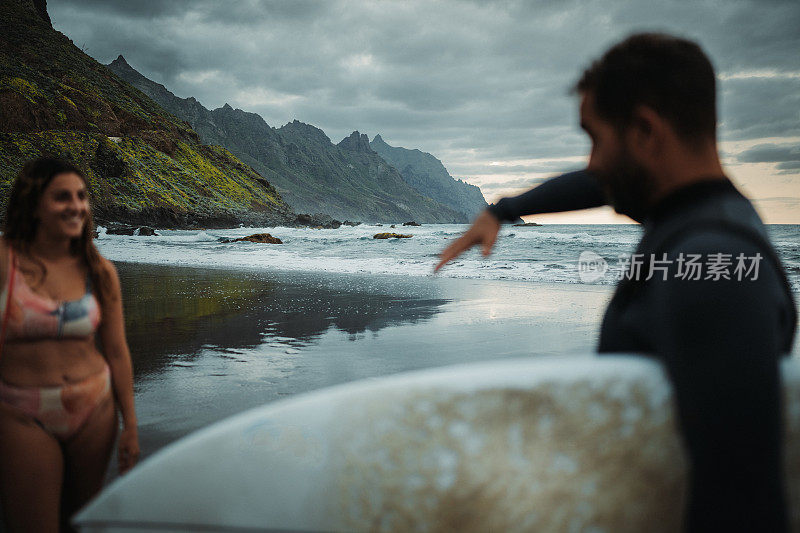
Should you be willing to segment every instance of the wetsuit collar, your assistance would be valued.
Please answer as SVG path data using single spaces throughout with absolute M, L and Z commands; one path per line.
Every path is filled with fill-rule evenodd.
M 683 207 L 717 195 L 732 192 L 739 194 L 738 191 L 731 181 L 726 176 L 718 176 L 714 177 L 708 177 L 677 189 L 669 193 L 655 204 L 646 218 L 646 222 L 657 222 L 670 213 Z

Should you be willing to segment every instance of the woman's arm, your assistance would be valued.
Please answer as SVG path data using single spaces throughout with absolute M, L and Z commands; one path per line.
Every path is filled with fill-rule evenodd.
M 104 267 L 109 280 L 108 293 L 103 304 L 100 332 L 104 353 L 110 368 L 114 394 L 122 415 L 123 427 L 119 440 L 118 451 L 119 471 L 123 473 L 135 465 L 139 455 L 137 422 L 134 404 L 132 364 L 125 334 L 120 281 L 114 265 L 109 261 L 104 259 Z

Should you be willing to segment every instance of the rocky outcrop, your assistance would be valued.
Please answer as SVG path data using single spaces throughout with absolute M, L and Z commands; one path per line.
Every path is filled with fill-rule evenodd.
M 276 244 L 284 244 L 279 238 L 275 237 L 268 233 L 259 233 L 240 238 L 234 239 L 228 242 L 251 242 L 255 243 Z
M 342 224 L 340 221 L 336 220 L 325 214 L 317 214 L 313 215 L 305 214 L 298 214 L 293 225 L 300 227 L 307 227 L 327 229 L 338 229 Z
M 470 221 L 488 206 L 478 187 L 452 177 L 439 159 L 428 153 L 417 150 L 411 150 L 400 147 L 394 147 L 387 144 L 380 135 L 376 135 L 370 145 L 373 150 L 390 164 L 399 170 L 404 180 L 423 194 L 463 214 Z
M 408 234 L 386 233 L 378 233 L 373 236 L 374 239 L 380 239 L 401 238 L 410 238 L 414 235 Z
M 361 134 L 357 131 L 354 131 L 350 136 L 345 138 L 337 144 L 342 149 L 353 152 L 370 153 L 374 153 L 370 146 L 369 140 L 366 134 Z
M 404 226 L 420 226 L 422 225 L 414 221 L 409 221 L 402 224 Z
M 158 235 L 152 227 L 146 226 L 138 226 L 111 222 L 106 225 L 106 234 L 113 235 L 140 236 L 156 236 Z

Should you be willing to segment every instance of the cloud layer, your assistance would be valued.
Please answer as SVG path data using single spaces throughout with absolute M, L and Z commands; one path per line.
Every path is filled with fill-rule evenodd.
M 577 104 L 568 91 L 584 67 L 610 45 L 634 31 L 662 30 L 696 39 L 710 55 L 720 74 L 720 138 L 744 148 L 729 150 L 729 169 L 753 160 L 742 152 L 748 141 L 797 146 L 800 135 L 800 5 L 795 0 L 775 1 L 742 0 L 735 2 L 666 0 L 662 2 L 580 1 L 384 1 L 328 0 L 215 2 L 210 0 L 111 2 L 100 0 L 63 0 L 49 5 L 54 26 L 104 64 L 123 54 L 132 66 L 180 96 L 194 96 L 210 109 L 229 104 L 261 115 L 274 127 L 296 119 L 321 127 L 335 143 L 355 129 L 373 136 L 379 132 L 389 144 L 421 149 L 437 155 L 454 175 L 482 185 L 489 201 L 547 174 L 578 167 L 590 144 L 577 127 Z M 787 173 L 800 181 L 796 160 L 774 159 L 758 161 L 775 163 L 770 173 Z M 757 193 L 765 198 L 777 196 L 767 190 Z

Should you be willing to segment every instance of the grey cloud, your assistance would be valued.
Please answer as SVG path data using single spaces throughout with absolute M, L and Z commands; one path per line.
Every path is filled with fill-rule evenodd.
M 530 188 L 550 178 L 536 178 L 532 179 L 528 178 L 522 178 L 503 182 L 493 182 L 480 185 L 481 190 L 491 192 L 500 190 L 511 189 Z
M 581 165 L 562 161 L 542 161 L 535 164 L 525 165 L 475 165 L 471 166 L 472 172 L 484 176 L 492 175 L 505 176 L 516 174 L 549 173 L 554 174 L 578 169 Z
M 737 158 L 740 162 L 758 163 L 763 162 L 772 162 L 795 163 L 800 164 L 800 145 L 784 144 L 774 144 L 767 143 L 757 145 L 739 154 Z M 796 167 L 787 167 L 790 168 L 798 168 Z
M 793 161 L 788 161 L 778 164 L 776 168 L 780 170 L 787 171 L 795 171 L 786 173 L 797 173 L 797 171 L 800 171 L 800 160 Z
M 240 23 L 255 24 L 270 20 L 306 20 L 320 15 L 326 11 L 328 3 L 314 0 L 293 0 L 289 2 L 281 0 L 261 0 L 246 2 L 220 2 L 216 0 L 167 1 L 159 0 L 60 0 L 57 5 L 53 1 L 48 7 L 50 11 L 57 10 L 72 9 L 83 13 L 102 14 L 140 19 L 151 19 L 167 17 L 174 17 L 178 19 L 196 18 L 202 20 L 211 20 L 223 24 Z
M 72 10 L 84 14 L 108 14 L 122 18 L 126 17 L 151 19 L 156 17 L 177 15 L 184 12 L 188 9 L 203 2 L 194 2 L 190 3 L 173 1 L 174 2 L 165 2 L 161 0 L 116 1 L 100 0 L 63 0 L 57 3 L 51 1 L 48 9 L 52 16 L 54 11 L 59 14 L 65 10 Z
M 779 79 L 761 77 L 757 78 L 732 79 L 721 82 L 721 112 L 722 122 L 720 128 L 723 139 L 734 140 L 753 138 L 791 136 L 800 135 L 800 79 L 787 78 Z
M 800 8 L 795 0 L 764 2 L 753 0 L 723 3 L 714 0 L 649 2 L 641 1 L 601 0 L 588 4 L 579 0 L 437 1 L 360 2 L 356 0 L 219 2 L 210 0 L 148 1 L 65 0 L 49 4 L 53 24 L 104 64 L 121 54 L 138 70 L 183 97 L 193 96 L 211 109 L 227 103 L 262 115 L 274 127 L 296 118 L 319 127 L 336 140 L 355 130 L 382 135 L 396 145 L 432 152 L 461 175 L 475 175 L 483 162 L 495 160 L 572 157 L 588 154 L 589 142 L 577 127 L 577 101 L 566 93 L 583 69 L 607 47 L 631 32 L 647 29 L 665 30 L 699 40 L 721 72 L 734 73 L 746 70 L 797 71 L 800 48 Z M 725 141 L 800 134 L 800 79 L 728 79 L 721 82 L 721 137 Z
M 220 2 L 216 0 L 204 2 L 204 8 L 201 13 L 204 20 L 213 22 L 220 21 L 229 24 L 249 25 L 279 22 L 299 21 L 304 22 L 326 16 L 328 9 L 332 4 L 324 1 L 314 0 L 260 0 L 253 2 L 236 1 L 232 2 Z

